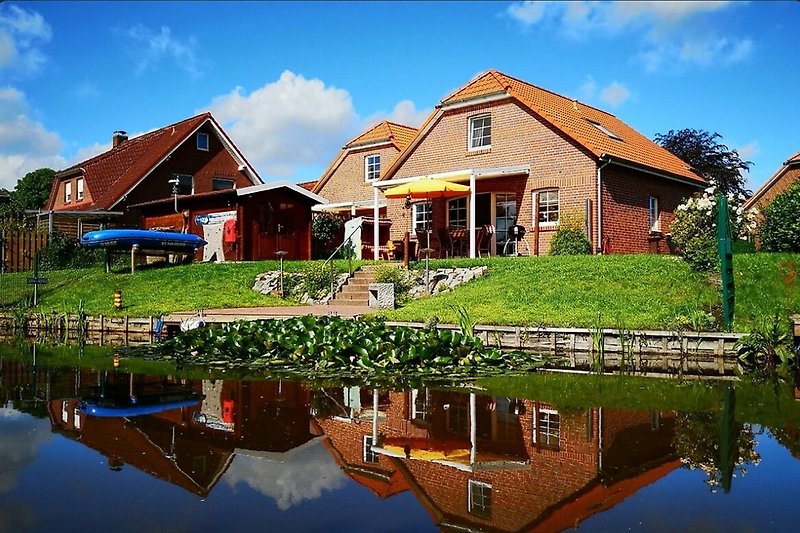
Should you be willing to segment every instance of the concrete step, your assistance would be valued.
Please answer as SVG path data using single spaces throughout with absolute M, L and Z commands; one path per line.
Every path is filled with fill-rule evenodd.
M 374 278 L 351 278 L 345 286 L 367 286 L 372 283 L 374 283 Z
M 368 305 L 367 300 L 338 300 L 338 299 L 334 301 L 335 305 L 348 306 L 355 306 L 364 307 Z
M 368 301 L 369 297 L 369 292 L 341 292 L 336 295 L 335 299 L 350 300 L 356 299 L 366 301 Z

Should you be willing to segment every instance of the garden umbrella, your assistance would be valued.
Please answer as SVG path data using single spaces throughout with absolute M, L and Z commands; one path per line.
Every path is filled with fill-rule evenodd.
M 384 192 L 386 198 L 424 199 L 429 202 L 431 199 L 448 198 L 452 198 L 461 196 L 470 191 L 470 187 L 466 185 L 449 182 L 433 178 L 426 177 L 397 186 L 386 189 Z M 428 262 L 430 254 L 430 249 L 426 247 L 426 290 L 429 290 L 428 283 Z M 430 246 L 430 228 L 426 229 L 427 235 L 428 246 Z

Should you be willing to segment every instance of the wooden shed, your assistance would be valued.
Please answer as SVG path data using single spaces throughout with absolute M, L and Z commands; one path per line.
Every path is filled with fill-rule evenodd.
M 189 195 L 174 195 L 173 197 L 137 204 L 130 207 L 141 212 L 142 228 L 178 231 L 197 234 L 209 243 L 197 252 L 196 260 L 204 261 L 242 261 L 275 259 L 280 250 L 286 252 L 284 259 L 305 260 L 311 259 L 311 206 L 327 202 L 323 198 L 295 184 L 282 181 L 240 188 Z

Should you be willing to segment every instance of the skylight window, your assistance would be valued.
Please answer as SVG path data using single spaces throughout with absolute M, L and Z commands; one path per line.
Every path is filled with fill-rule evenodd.
M 597 122 L 587 119 L 587 121 L 600 131 L 609 137 L 616 140 L 622 141 L 623 139 L 609 130 L 608 128 Z

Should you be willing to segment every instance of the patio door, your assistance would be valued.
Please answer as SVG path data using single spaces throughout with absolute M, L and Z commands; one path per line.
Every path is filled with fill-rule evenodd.
M 496 232 L 495 236 L 496 242 L 496 254 L 499 255 L 503 252 L 503 247 L 508 237 L 508 229 L 516 223 L 517 217 L 517 210 L 516 195 L 512 193 L 495 193 L 495 224 Z

